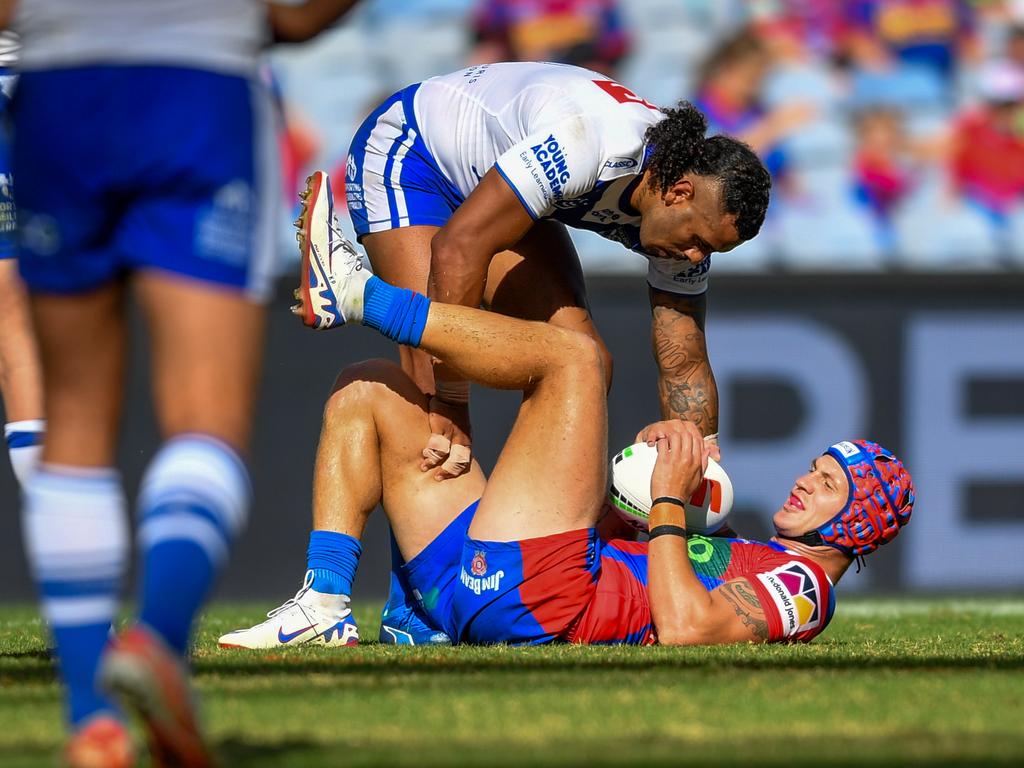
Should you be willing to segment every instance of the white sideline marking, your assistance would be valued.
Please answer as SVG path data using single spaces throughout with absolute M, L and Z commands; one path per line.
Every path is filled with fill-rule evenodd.
M 967 614 L 981 614 L 997 616 L 1015 616 L 1024 615 L 1024 600 L 1020 599 L 995 600 L 985 599 L 966 599 L 962 598 L 945 600 L 927 599 L 879 599 L 873 600 L 865 598 L 845 603 L 841 600 L 837 601 L 836 613 L 842 616 L 869 617 L 873 616 L 892 617 L 907 615 L 922 615 L 937 612 L 949 612 Z

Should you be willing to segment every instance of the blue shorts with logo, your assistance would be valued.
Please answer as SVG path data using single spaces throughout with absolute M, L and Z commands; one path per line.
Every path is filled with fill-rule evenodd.
M 264 86 L 249 78 L 181 67 L 109 65 L 23 72 L 11 107 L 16 140 L 12 164 L 18 180 L 20 270 L 31 291 L 69 295 L 90 291 L 135 269 L 156 269 L 244 291 L 256 300 L 264 299 L 274 274 L 277 161 L 270 102 Z
M 480 502 L 476 501 L 468 507 L 439 534 L 433 541 L 411 560 L 401 567 L 413 591 L 413 595 L 430 620 L 433 627 L 445 631 L 454 641 L 458 637 L 452 614 L 452 602 L 459 571 L 459 565 L 467 532 Z
M 589 528 L 512 542 L 497 542 L 474 540 L 466 535 L 452 607 L 456 634 L 449 634 L 463 642 L 482 643 L 538 644 L 566 639 L 573 625 L 593 599 L 600 570 L 600 541 L 595 528 Z
M 11 170 L 9 113 L 10 101 L 9 95 L 16 79 L 12 71 L 0 67 L 0 260 L 16 257 L 16 211 L 14 194 L 13 175 Z
M 511 542 L 476 541 L 467 535 L 479 502 L 474 502 L 446 527 L 427 547 L 402 567 L 414 594 L 433 626 L 447 633 L 456 642 L 477 643 L 539 644 L 567 638 L 572 627 L 594 597 L 601 564 L 599 538 L 594 528 Z
M 350 147 L 346 170 L 346 197 L 351 218 L 358 238 L 370 233 L 410 226 L 426 225 L 443 226 L 464 199 L 460 191 L 442 172 L 428 151 L 416 121 L 413 103 L 419 84 L 408 87 L 391 96 L 372 112 L 356 132 Z

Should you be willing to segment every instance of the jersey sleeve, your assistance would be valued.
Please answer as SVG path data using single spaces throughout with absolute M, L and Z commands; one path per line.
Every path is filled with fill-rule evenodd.
M 768 625 L 770 642 L 787 641 L 808 641 L 825 629 L 831 619 L 835 605 L 834 590 L 823 570 L 806 560 L 795 560 L 767 571 L 746 576 L 754 588 L 765 613 Z
M 600 149 L 595 132 L 589 130 L 587 122 L 582 116 L 573 116 L 534 132 L 505 151 L 497 160 L 495 168 L 512 189 L 531 216 L 536 219 L 550 214 L 561 200 L 574 198 L 591 190 L 596 184 L 601 166 Z
M 710 255 L 699 263 L 695 265 L 685 260 L 679 260 L 659 258 L 648 256 L 649 263 L 648 272 L 648 282 L 653 288 L 670 293 L 692 296 L 704 293 L 707 289 L 711 259 Z

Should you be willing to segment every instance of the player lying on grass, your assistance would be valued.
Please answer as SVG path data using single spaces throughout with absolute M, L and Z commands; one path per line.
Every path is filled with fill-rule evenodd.
M 340 377 L 332 405 L 343 442 L 338 442 L 337 499 L 349 514 L 365 517 L 382 502 L 404 561 L 404 572 L 431 622 L 457 642 L 531 644 L 544 642 L 706 644 L 810 639 L 826 626 L 835 607 L 832 588 L 855 558 L 892 539 L 910 518 L 914 497 L 910 476 L 897 459 L 873 442 L 839 442 L 813 461 L 810 471 L 798 478 L 774 520 L 777 534 L 769 543 L 687 536 L 682 501 L 696 489 L 712 449 L 694 425 L 678 421 L 660 422 L 643 431 L 640 438 L 657 441 L 658 457 L 651 480 L 650 543 L 600 539 L 596 529 L 606 490 L 607 408 L 602 357 L 594 339 L 574 331 L 429 300 L 420 294 L 388 285 L 362 267 L 359 255 L 324 222 L 313 228 L 310 286 L 299 290 L 298 312 L 331 313 L 335 324 L 363 322 L 395 341 L 425 350 L 480 385 L 523 391 L 523 404 L 489 480 L 475 463 L 466 474 L 442 483 L 419 471 L 416 460 L 429 429 L 427 399 L 410 377 L 390 362 L 373 361 L 348 367 Z M 306 612 L 301 592 L 290 607 L 295 625 L 277 624 L 278 638 L 318 631 L 315 604 Z M 232 641 L 252 629 L 221 637 L 222 645 L 244 645 Z

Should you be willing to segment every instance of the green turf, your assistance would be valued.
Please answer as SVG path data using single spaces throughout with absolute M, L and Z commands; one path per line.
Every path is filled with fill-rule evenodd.
M 808 646 L 696 648 L 395 648 L 371 644 L 339 650 L 296 648 L 274 653 L 216 650 L 215 641 L 220 632 L 255 621 L 267 606 L 217 606 L 201 629 L 195 661 L 209 729 L 226 766 L 321 766 L 716 765 L 939 765 L 1024 764 L 1024 601 L 845 601 L 824 636 Z M 0 611 L 0 766 L 52 766 L 62 738 L 58 691 L 33 610 L 3 607 Z M 367 606 L 358 614 L 365 636 L 375 635 L 374 612 Z

